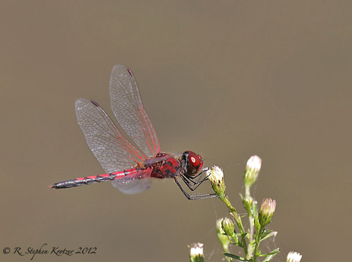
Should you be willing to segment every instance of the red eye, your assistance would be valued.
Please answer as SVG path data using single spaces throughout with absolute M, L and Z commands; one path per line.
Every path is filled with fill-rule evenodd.
M 183 155 L 186 165 L 185 167 L 186 169 L 185 175 L 189 177 L 192 177 L 199 172 L 203 165 L 203 161 L 201 156 L 191 151 L 185 151 L 183 154 Z
M 202 167 L 203 163 L 201 156 L 198 155 L 193 152 L 189 152 L 188 158 L 189 162 L 192 166 L 197 168 L 198 170 Z

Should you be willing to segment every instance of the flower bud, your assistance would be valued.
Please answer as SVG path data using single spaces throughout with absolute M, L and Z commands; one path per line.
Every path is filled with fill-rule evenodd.
M 243 204 L 248 213 L 248 214 L 252 214 L 253 213 L 252 210 L 253 204 L 256 205 L 257 203 L 250 195 L 246 195 L 244 198 L 241 194 Z
M 244 180 L 245 186 L 249 188 L 256 180 L 259 174 L 259 172 L 261 168 L 261 165 L 262 159 L 255 155 L 251 157 L 250 158 L 247 162 L 246 170 L 244 176 Z
M 226 217 L 221 221 L 221 223 L 222 227 L 225 232 L 227 235 L 232 237 L 232 236 L 234 233 L 235 228 L 234 224 L 232 220 Z
M 263 228 L 270 223 L 273 215 L 275 211 L 276 205 L 276 201 L 269 198 L 270 199 L 264 199 L 261 205 L 259 213 L 259 222 L 262 228 Z
M 222 225 L 222 221 L 225 220 L 221 218 L 216 221 L 217 235 L 220 242 L 222 246 L 226 253 L 227 251 L 228 253 L 228 249 L 230 242 L 229 237 L 225 235 L 225 230 L 224 232 Z
M 300 261 L 302 257 L 303 256 L 296 252 L 289 252 L 286 259 L 286 262 L 300 262 Z
M 193 243 L 190 247 L 190 261 L 193 262 L 204 262 L 203 245 L 202 243 Z

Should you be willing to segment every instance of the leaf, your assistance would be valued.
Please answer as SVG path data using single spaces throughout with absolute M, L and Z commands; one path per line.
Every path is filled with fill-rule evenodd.
M 279 248 L 278 248 L 274 250 L 269 253 L 265 254 L 261 254 L 259 255 L 260 257 L 269 256 L 273 256 L 277 254 L 278 252 L 279 254 Z
M 268 257 L 264 259 L 263 262 L 267 262 L 271 260 L 277 253 L 273 254 L 272 254 L 268 256 L 266 256 Z
M 269 231 L 264 234 L 263 235 L 260 241 L 262 241 L 269 238 L 273 236 L 276 236 L 277 232 L 275 231 Z
M 230 257 L 236 259 L 240 261 L 251 261 L 253 260 L 248 260 L 242 257 L 240 257 L 236 255 L 229 253 L 224 253 L 222 254 L 228 257 Z

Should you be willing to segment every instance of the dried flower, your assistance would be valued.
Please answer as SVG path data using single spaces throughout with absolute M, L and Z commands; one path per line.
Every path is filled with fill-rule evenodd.
M 219 196 L 225 196 L 225 189 L 226 189 L 224 181 L 224 176 L 223 172 L 220 167 L 216 166 L 214 166 L 209 170 L 207 172 L 208 178 L 211 183 L 213 189 L 215 193 Z

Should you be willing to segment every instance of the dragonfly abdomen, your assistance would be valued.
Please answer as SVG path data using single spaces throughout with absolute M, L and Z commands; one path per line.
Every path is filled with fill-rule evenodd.
M 92 183 L 94 183 L 106 181 L 110 181 L 116 179 L 120 177 L 124 177 L 130 173 L 126 170 L 127 171 L 122 171 L 114 173 L 104 174 L 96 176 L 92 176 L 79 178 L 68 180 L 56 183 L 50 186 L 52 188 L 58 189 L 75 187 L 83 185 L 88 185 Z

